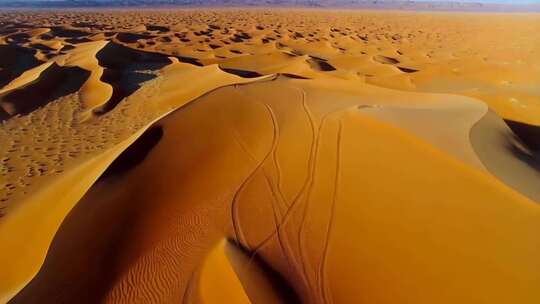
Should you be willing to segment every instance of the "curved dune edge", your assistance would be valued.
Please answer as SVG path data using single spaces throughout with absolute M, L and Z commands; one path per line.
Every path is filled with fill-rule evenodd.
M 489 111 L 472 127 L 470 135 L 472 146 L 482 162 L 490 173 L 512 188 L 540 204 L 540 188 L 538 184 L 538 179 L 540 175 L 540 161 L 537 154 L 538 152 L 531 149 L 518 138 L 507 125 L 503 119 L 493 112 Z
M 370 156 L 379 153 L 376 159 L 354 159 L 357 153 L 364 150 L 365 143 L 349 143 L 357 147 L 342 155 L 343 163 L 339 199 L 342 203 L 335 210 L 335 240 L 328 259 L 328 265 L 336 265 L 327 278 L 337 303 L 358 295 L 357 285 L 362 286 L 361 299 L 393 303 L 400 302 L 431 303 L 435 297 L 442 303 L 507 302 L 517 300 L 524 303 L 535 303 L 540 296 L 533 286 L 539 281 L 537 260 L 533 257 L 540 249 L 540 244 L 534 232 L 540 213 L 538 206 L 489 175 L 473 169 L 425 145 L 410 146 L 398 144 L 412 139 L 406 134 L 395 132 L 397 142 L 382 136 L 396 131 L 375 121 L 365 120 L 361 125 L 355 126 L 350 122 L 344 128 L 342 141 L 354 141 L 354 134 L 369 126 L 379 126 L 367 138 L 375 142 L 367 148 Z M 378 161 L 396 155 L 404 155 L 398 158 L 399 169 L 393 168 L 393 164 Z M 366 272 L 384 278 L 385 286 L 368 276 L 358 275 Z M 351 210 L 359 202 L 353 197 L 362 197 L 362 208 L 351 215 Z M 356 166 L 371 173 L 368 177 L 353 173 Z M 377 181 L 386 180 L 384 191 L 375 191 Z M 369 234 L 349 235 L 353 226 Z M 389 145 L 393 141 L 392 149 L 377 149 L 376 147 Z M 422 156 L 421 149 L 436 157 Z M 388 180 L 387 172 L 393 172 L 397 175 Z M 348 218 L 346 222 L 339 223 L 338 217 Z M 358 261 L 343 265 L 340 261 L 354 261 Z M 493 290 L 493 286 L 500 286 L 501 290 Z M 474 286 L 474 292 L 470 293 L 469 286 Z M 508 279 L 507 273 L 512 273 L 512 279 Z M 385 276 L 386 271 L 394 275 Z M 403 281 L 404 274 L 408 279 Z
M 0 251 L 0 260 L 5 261 L 1 266 L 3 270 L 0 274 L 0 302 L 6 302 L 29 282 L 38 271 L 42 264 L 51 241 L 64 218 L 74 206 L 115 158 L 126 148 L 132 144 L 151 124 L 149 124 L 129 138 L 111 149 L 70 169 L 47 185 L 43 185 L 40 190 L 23 202 L 7 216 L 0 221 L 0 242 L 12 249 Z M 24 238 L 19 237 L 12 231 L 18 231 L 23 234 Z
M 13 80 L 1 89 L 0 90 L 0 94 L 2 94 L 9 91 L 25 85 L 37 79 L 42 72 L 52 65 L 55 61 L 49 61 L 29 70 L 26 71 L 22 74 Z
M 478 99 L 459 95 L 442 93 L 430 93 L 395 90 L 364 83 L 353 86 L 344 81 L 333 79 L 318 80 L 314 79 L 306 84 L 313 89 L 338 89 L 351 94 L 358 94 L 363 102 L 358 106 L 358 110 L 375 118 L 410 132 L 434 146 L 460 160 L 480 170 L 486 170 L 470 143 L 469 136 L 471 128 L 489 111 L 486 103 Z
M 103 67 L 100 66 L 96 58 L 96 54 L 110 42 L 107 41 L 93 41 L 79 44 L 66 54 L 59 56 L 23 73 L 0 90 L 0 94 L 23 87 L 39 79 L 41 73 L 46 70 L 52 65 L 63 67 L 72 67 L 81 68 L 90 73 L 83 85 L 78 89 L 82 105 L 86 108 L 92 109 L 102 104 L 110 98 L 112 94 L 112 89 L 110 85 L 103 83 L 100 79 L 103 73 Z
M 136 133 L 113 148 L 72 167 L 55 179 L 41 185 L 31 197 L 19 202 L 0 222 L 0 241 L 4 244 L 10 244 L 10 250 L 3 251 L 0 255 L 2 267 L 5 271 L 0 274 L 0 300 L 5 300 L 10 298 L 26 285 L 37 272 L 42 264 L 51 241 L 64 217 L 118 155 L 135 141 L 153 123 L 150 123 Z M 194 98 L 214 90 L 218 87 L 235 83 L 239 84 L 268 78 L 267 76 L 254 79 L 244 79 L 221 72 L 215 65 L 201 68 L 194 67 L 181 63 L 173 63 L 161 72 L 169 80 L 162 83 L 162 96 L 155 101 L 164 109 L 173 109 L 183 106 Z M 23 239 L 18 237 L 10 231 L 26 231 L 25 235 L 30 236 Z M 178 86 L 178 81 L 185 81 L 191 80 L 191 85 L 184 88 Z M 50 215 L 45 218 L 41 218 L 44 213 Z M 204 78 L 197 77 L 202 74 L 208 77 Z M 166 116 L 171 110 L 160 116 Z M 71 189 L 66 194 L 65 189 Z M 51 207 L 56 208 L 52 212 Z M 13 263 L 7 261 L 18 261 Z
M 96 301 L 180 301 L 188 288 L 190 277 L 224 238 L 231 238 L 252 254 L 256 254 L 289 282 L 302 301 L 329 299 L 330 294 L 336 303 L 359 297 L 364 301 L 431 303 L 433 298 L 445 292 L 444 303 L 517 300 L 521 303 L 535 303 L 540 297 L 536 288 L 539 245 L 536 235 L 540 213 L 538 206 L 485 172 L 466 164 L 414 135 L 359 111 L 358 106 L 366 102 L 355 95 L 342 95 L 313 88 L 311 81 L 281 78 L 275 80 L 222 88 L 205 95 L 153 125 L 163 130 L 163 137 L 142 162 L 130 170 L 95 183 L 62 224 L 39 274 L 13 299 L 14 303 L 29 303 L 45 295 L 53 299 L 68 301 L 89 288 L 98 292 L 91 294 Z M 70 291 L 63 291 L 63 280 L 73 282 L 74 277 L 79 279 Z M 108 256 L 110 244 L 115 244 L 115 260 Z M 77 275 L 82 271 L 88 274 L 83 279 Z M 228 267 L 227 277 L 235 277 Z M 100 261 L 112 263 L 103 268 Z M 245 292 L 244 282 L 236 270 Z
M 96 55 L 99 51 L 109 43 L 108 41 L 96 41 L 92 42 L 81 43 L 65 54 L 52 59 L 36 67 L 25 72 L 21 75 L 13 80 L 0 90 L 0 94 L 5 94 L 18 89 L 25 89 L 25 86 L 38 82 L 43 74 L 54 67 L 58 70 L 51 71 L 53 77 L 63 69 L 75 68 L 88 73 L 85 78 L 81 86 L 75 89 L 78 94 L 83 107 L 91 110 L 107 101 L 112 96 L 112 90 L 111 86 L 101 81 L 101 77 L 103 73 L 103 68 L 98 63 Z M 42 105 L 38 103 L 34 106 L 28 105 L 37 102 L 30 99 L 23 102 L 27 103 L 26 107 L 34 110 Z M 45 95 L 50 92 L 44 92 L 45 88 L 40 88 L 36 96 Z M 66 82 L 70 80 L 68 75 L 67 79 L 61 79 L 60 82 Z M 55 86 L 61 87 L 64 83 L 54 83 Z M 9 113 L 13 116 L 20 113 Z M 52 91 L 54 87 L 48 89 Z
M 88 109 L 91 110 L 103 104 L 111 98 L 113 92 L 112 87 L 108 84 L 104 83 L 101 79 L 104 69 L 100 66 L 96 57 L 96 54 L 110 42 L 106 41 L 94 41 L 96 42 L 81 43 L 72 51 L 68 57 L 62 60 L 65 66 L 78 66 L 90 72 L 90 76 L 80 89 L 80 99 L 83 106 Z
M 183 299 L 183 303 L 222 303 L 225 299 L 231 303 L 247 304 L 251 303 L 225 252 L 227 246 L 231 246 L 224 239 L 211 251 L 202 264 L 195 283 L 195 295 L 191 295 L 187 294 L 188 298 Z
M 2 182 L 16 184 L 17 190 L 2 188 L 0 198 L 2 211 L 0 215 L 7 213 L 30 193 L 34 192 L 42 181 L 52 175 L 58 175 L 54 171 L 61 172 L 71 163 L 80 161 L 80 155 L 98 153 L 126 138 L 145 124 L 166 112 L 181 106 L 187 102 L 221 86 L 256 81 L 273 75 L 248 79 L 223 72 L 215 65 L 200 67 L 180 62 L 175 58 L 170 58 L 167 65 L 155 72 L 154 78 L 139 85 L 137 89 L 114 105 L 97 115 L 79 102 L 82 95 L 78 91 L 55 100 L 49 99 L 49 103 L 44 105 L 25 115 L 8 116 L 4 130 L 0 130 L 2 146 L 0 150 L 5 153 L 2 158 Z M 39 99 L 42 93 L 34 88 L 31 98 Z M 25 85 L 15 87 L 7 93 L 19 90 L 26 93 Z M 53 65 L 62 71 L 64 67 L 53 61 L 44 65 Z M 30 150 L 25 152 L 21 146 Z M 77 71 L 86 71 L 80 67 Z M 89 151 L 80 151 L 85 147 Z M 68 141 L 70 146 L 64 147 Z M 57 84 L 62 89 L 62 83 Z M 9 204 L 3 203 L 9 199 Z M 25 101 L 20 97 L 18 101 Z
M 287 303 L 298 299 L 284 291 L 290 286 L 283 286 L 284 282 L 269 274 L 270 269 L 265 269 L 265 265 L 247 252 L 229 240 L 223 239 L 212 249 L 204 259 L 199 268 L 192 276 L 183 299 L 182 303 L 223 303 L 224 299 L 232 303 Z
M 457 94 L 455 99 L 443 101 L 432 107 L 416 107 L 412 106 L 386 107 L 368 106 L 360 108 L 361 112 L 370 116 L 398 127 L 410 131 L 443 151 L 450 153 L 458 159 L 481 170 L 485 170 L 485 168 L 475 152 L 469 140 L 469 134 L 472 128 L 488 111 L 488 106 L 478 100 L 468 100 L 465 98 L 458 98 Z M 430 129 L 425 127 L 430 125 Z

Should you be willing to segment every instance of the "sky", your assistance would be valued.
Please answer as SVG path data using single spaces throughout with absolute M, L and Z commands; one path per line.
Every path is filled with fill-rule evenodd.
M 508 4 L 540 4 L 540 0 L 416 0 L 414 1 L 423 2 L 462 2 L 460 3 L 467 2 L 473 2 L 477 3 L 480 2 L 485 3 Z M 20 2 L 43 1 L 45 0 L 17 0 L 15 1 Z M 0 3 L 6 3 L 14 1 L 15 0 L 0 0 Z M 48 0 L 51 1 L 55 1 L 53 0 Z M 111 1 L 115 1 L 113 0 L 108 0 Z
M 453 0 L 417 0 L 415 1 L 432 2 L 442 2 L 440 1 L 449 2 L 472 2 L 479 3 L 477 2 L 490 3 L 513 4 L 516 3 L 540 3 L 540 0 Z

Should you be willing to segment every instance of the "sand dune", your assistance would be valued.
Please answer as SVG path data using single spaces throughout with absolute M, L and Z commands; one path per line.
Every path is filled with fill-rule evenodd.
M 43 267 L 33 281 L 14 298 L 14 302 L 32 302 L 46 296 L 55 302 L 71 302 L 84 292 L 90 302 L 99 300 L 135 302 L 144 301 L 169 302 L 180 297 L 190 283 L 208 293 L 205 256 L 222 239 L 233 239 L 251 255 L 256 254 L 286 279 L 285 283 L 305 302 L 325 302 L 330 293 L 337 303 L 354 298 L 427 303 L 442 291 L 449 294 L 443 302 L 513 300 L 527 301 L 539 298 L 536 292 L 538 240 L 533 232 L 538 228 L 538 206 L 487 174 L 452 158 L 412 135 L 362 113 L 359 94 L 349 95 L 333 91 L 333 103 L 304 83 L 310 81 L 281 78 L 219 89 L 189 104 L 154 125 L 120 156 L 66 218 L 54 239 Z M 379 267 L 384 267 L 386 276 L 384 289 L 377 288 L 378 282 L 369 279 L 381 275 Z M 435 275 L 450 270 L 460 273 L 459 280 Z M 202 276 L 195 280 L 190 276 L 202 262 Z M 359 226 L 376 233 L 349 234 Z M 409 288 L 404 288 L 400 273 L 407 273 Z M 359 295 L 356 282 L 363 282 L 367 288 Z M 423 286 L 424 293 L 410 293 L 414 286 Z M 115 259 L 109 259 L 110 245 L 115 244 Z M 62 288 L 64 283 L 75 282 L 69 292 Z M 518 279 L 508 279 L 507 272 L 515 272 Z M 469 189 L 481 189 L 471 198 Z M 260 267 L 247 261 L 242 267 Z M 449 181 L 461 192 L 448 189 Z M 471 284 L 476 285 L 474 294 L 467 290 Z M 100 223 L 99 231 L 92 227 L 96 221 Z M 445 216 L 433 216 L 442 209 Z M 198 172 L 186 176 L 178 172 Z M 491 286 L 506 286 L 495 291 Z M 384 191 L 375 186 L 382 182 Z M 496 229 L 498 234 L 485 234 Z M 86 279 L 78 278 L 83 271 Z
M 137 303 L 300 303 L 535 303 L 540 302 L 539 219 L 540 42 L 537 37 L 538 15 L 256 9 L 206 10 L 15 12 L 0 12 L 0 155 L 0 245 L 0 303 L 85 303 L 108 302 Z
M 39 74 L 37 78 L 27 85 L 18 87 L 2 95 L 0 103 L 5 111 L 11 115 L 22 114 L 27 114 L 63 96 L 76 93 L 89 76 L 88 71 L 74 67 L 61 67 L 53 63 Z
M 39 65 L 40 61 L 34 56 L 34 52 L 32 50 L 18 47 L 17 46 L 1 44 L 0 47 L 0 54 L 3 59 L 0 66 L 0 84 L 2 87 L 27 70 Z

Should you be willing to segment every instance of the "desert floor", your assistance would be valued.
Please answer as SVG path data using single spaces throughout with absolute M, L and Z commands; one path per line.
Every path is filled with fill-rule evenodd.
M 23 303 L 298 303 L 540 303 L 540 14 L 452 13 L 260 9 L 172 10 L 147 11 L 0 11 L 0 302 Z

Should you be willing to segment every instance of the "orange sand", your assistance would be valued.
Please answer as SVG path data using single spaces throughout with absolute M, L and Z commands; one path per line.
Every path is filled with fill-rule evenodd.
M 268 303 L 291 302 L 324 303 L 540 303 L 540 186 L 539 138 L 540 130 L 540 61 L 539 14 L 484 14 L 295 10 L 197 10 L 34 13 L 1 12 L 0 53 L 0 226 L 0 302 L 23 303 L 180 303 Z

